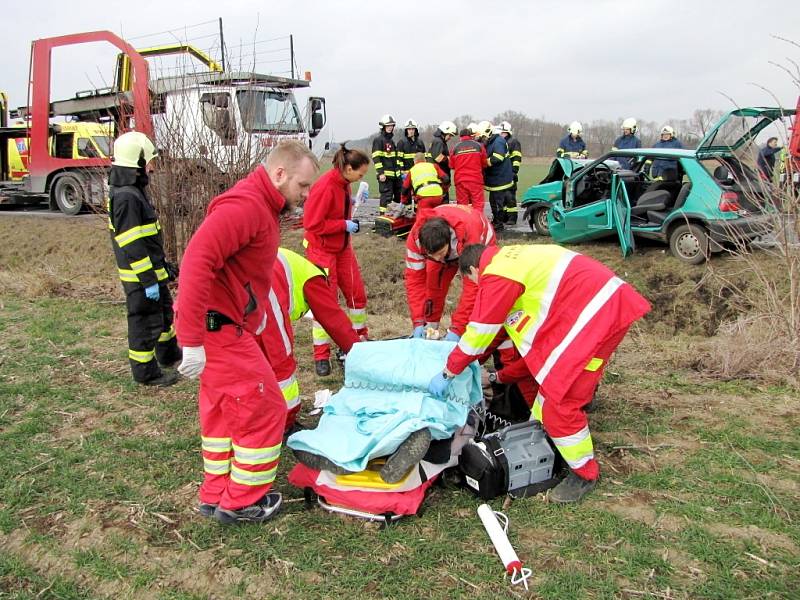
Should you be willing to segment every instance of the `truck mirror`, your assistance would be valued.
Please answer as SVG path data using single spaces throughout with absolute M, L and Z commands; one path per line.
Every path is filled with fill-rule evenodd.
M 324 124 L 324 117 L 322 113 L 318 112 L 314 112 L 312 115 L 312 130 L 317 131 L 317 132 L 323 128 Z
M 315 98 L 311 99 L 311 108 L 313 112 L 321 111 L 322 107 L 322 103 L 320 99 L 318 98 Z

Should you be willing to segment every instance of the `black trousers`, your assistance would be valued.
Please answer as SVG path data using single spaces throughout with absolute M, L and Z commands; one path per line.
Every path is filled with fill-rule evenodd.
M 504 224 L 509 221 L 516 222 L 516 212 L 512 212 L 508 209 L 516 208 L 516 201 L 514 195 L 510 189 L 496 191 L 489 191 L 489 202 L 493 217 L 492 221 L 493 225 Z M 513 214 L 513 217 L 508 216 Z
M 178 347 L 173 324 L 174 316 L 172 298 L 166 283 L 159 284 L 160 298 L 156 301 L 147 298 L 143 286 L 137 286 L 127 290 L 126 301 L 127 308 L 129 359 L 133 377 L 136 382 L 144 382 L 161 376 L 162 372 L 159 365 L 171 365 L 181 358 L 181 353 Z
M 385 181 L 381 182 L 379 180 L 380 207 L 385 209 L 390 202 L 400 202 L 402 181 L 398 178 L 394 177 L 387 177 Z

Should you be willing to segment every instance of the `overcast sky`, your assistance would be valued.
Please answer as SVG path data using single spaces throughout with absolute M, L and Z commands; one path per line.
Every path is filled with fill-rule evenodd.
M 280 56 L 281 41 L 252 43 L 293 33 L 297 59 L 302 69 L 313 71 L 312 92 L 327 98 L 329 124 L 336 139 L 361 137 L 376 131 L 378 118 L 388 111 L 398 120 L 410 117 L 425 125 L 467 113 L 484 119 L 508 109 L 563 122 L 633 116 L 654 121 L 690 116 L 694 108 L 730 108 L 729 95 L 740 105 L 771 105 L 775 102 L 753 82 L 772 90 L 784 105 L 795 106 L 798 92 L 787 75 L 769 61 L 791 66 L 787 59 L 800 60 L 800 49 L 772 38 L 776 35 L 800 42 L 800 1 L 778 2 L 676 0 L 468 1 L 306 1 L 196 0 L 189 2 L 160 0 L 96 1 L 31 0 L 4 4 L 0 90 L 8 91 L 12 108 L 25 103 L 30 45 L 32 39 L 107 28 L 141 47 L 175 39 L 198 38 L 195 43 L 206 48 L 216 43 L 216 23 L 199 24 L 222 16 L 227 47 L 243 44 L 248 52 L 260 52 L 258 61 Z M 53 80 L 55 97 L 70 97 L 76 90 L 107 85 L 113 80 L 113 51 L 101 44 L 82 50 L 57 50 Z M 258 70 L 285 69 L 287 63 L 262 63 Z

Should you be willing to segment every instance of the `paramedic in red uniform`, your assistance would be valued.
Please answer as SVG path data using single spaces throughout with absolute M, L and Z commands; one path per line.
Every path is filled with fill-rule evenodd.
M 408 236 L 406 244 L 406 268 L 404 274 L 407 299 L 414 329 L 412 337 L 422 338 L 427 327 L 438 328 L 449 286 L 458 270 L 458 258 L 464 247 L 471 244 L 495 245 L 496 241 L 494 230 L 486 217 L 472 208 L 461 205 L 442 205 L 432 210 L 426 220 L 417 222 Z M 477 286 L 464 278 L 461 296 L 455 311 L 451 317 L 451 324 L 445 339 L 457 341 L 463 333 L 473 306 Z
M 180 269 L 178 311 L 175 329 L 184 354 L 178 371 L 190 378 L 200 377 L 199 408 L 205 478 L 199 490 L 201 515 L 214 516 L 223 524 L 267 521 L 281 508 L 281 494 L 270 491 L 277 469 L 287 409 L 273 371 L 259 347 L 256 337 L 265 329 L 272 265 L 279 245 L 279 219 L 281 214 L 303 203 L 319 168 L 315 156 L 299 141 L 285 141 L 275 147 L 260 166 L 233 187 L 211 201 L 205 219 L 189 241 Z
M 366 292 L 356 257 L 352 247 L 350 236 L 359 231 L 359 223 L 352 218 L 351 184 L 362 180 L 369 167 L 369 157 L 358 149 L 347 149 L 343 143 L 332 159 L 334 167 L 318 179 L 312 188 L 304 210 L 303 220 L 305 231 L 306 258 L 326 271 L 331 288 L 341 290 L 348 308 L 352 327 L 359 337 L 367 335 L 366 316 Z M 312 329 L 316 373 L 321 376 L 330 375 L 330 339 L 319 323 L 315 322 Z
M 294 355 L 294 336 L 292 324 L 311 310 L 315 319 L 346 354 L 359 339 L 351 325 L 351 321 L 338 304 L 338 290 L 331 286 L 324 271 L 300 255 L 287 249 L 279 248 L 277 258 L 274 262 L 269 302 L 269 312 L 266 327 L 258 340 L 274 371 L 286 403 L 287 415 L 285 428 L 287 432 L 293 427 L 301 407 L 298 382 L 296 376 L 297 365 Z
M 430 391 L 437 396 L 443 394 L 453 377 L 484 353 L 503 328 L 523 358 L 529 374 L 538 384 L 539 390 L 532 408 L 532 416 L 540 421 L 570 468 L 570 474 L 550 492 L 550 500 L 557 502 L 576 502 L 595 487 L 599 473 L 584 407 L 589 403 L 611 355 L 622 340 L 631 324 L 651 310 L 648 302 L 604 265 L 590 258 L 556 245 L 507 246 L 502 248 L 474 245 L 464 249 L 459 262 L 461 273 L 478 285 L 474 308 L 465 332 L 449 356 L 444 370 L 431 380 Z
M 484 145 L 474 139 L 472 131 L 463 128 L 460 133 L 460 139 L 450 152 L 450 166 L 454 174 L 456 197 L 456 203 L 460 205 L 470 205 L 478 212 L 482 214 L 484 210 L 485 200 L 483 171 L 487 164 L 487 157 Z

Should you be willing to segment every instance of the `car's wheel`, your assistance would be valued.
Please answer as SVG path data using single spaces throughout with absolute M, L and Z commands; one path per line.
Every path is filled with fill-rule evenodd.
M 549 207 L 535 207 L 530 215 L 530 225 L 532 230 L 536 231 L 539 235 L 546 236 L 550 235 L 547 217 L 549 211 Z
M 699 264 L 707 260 L 710 254 L 709 243 L 709 239 L 705 228 L 699 225 L 687 223 L 679 226 L 674 229 L 670 236 L 669 244 L 672 254 L 679 259 L 690 264 Z
M 78 176 L 66 173 L 59 176 L 54 183 L 52 189 L 52 195 L 56 205 L 64 214 L 72 216 L 77 215 L 81 210 L 85 201 L 86 190 L 81 180 Z

